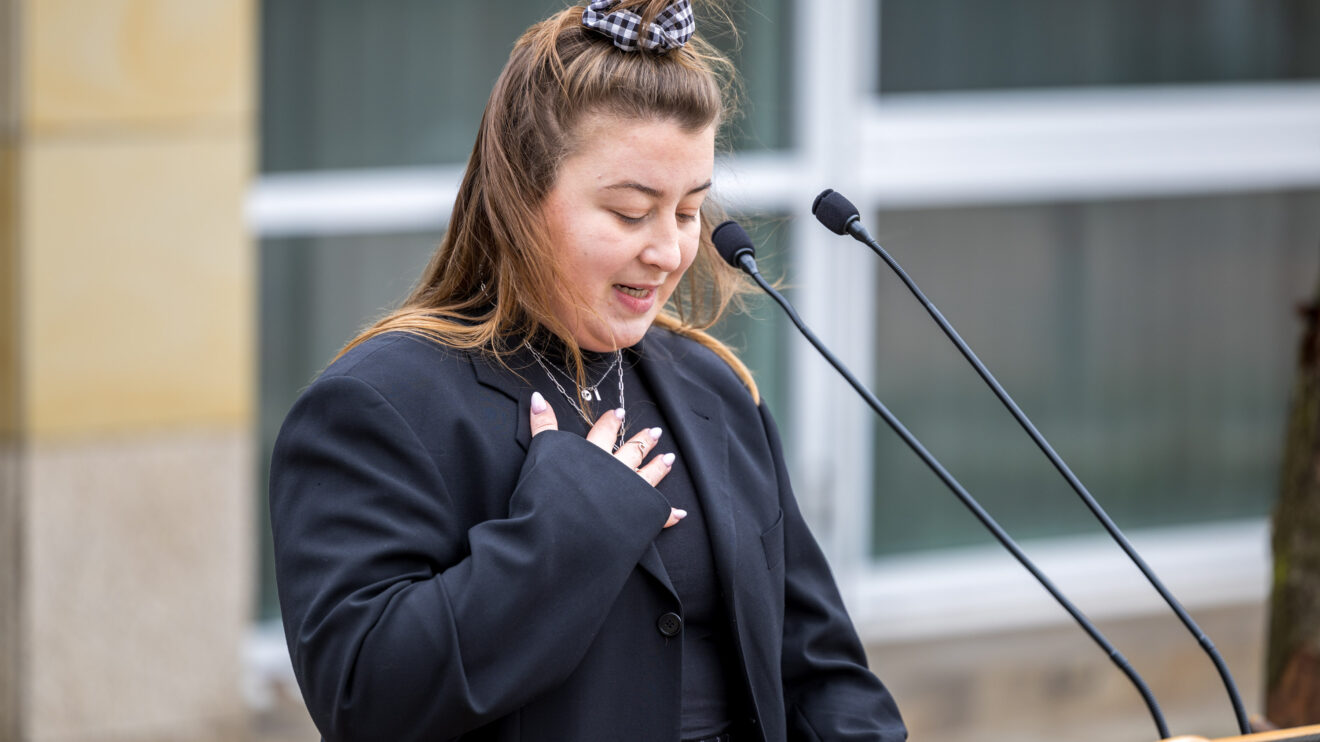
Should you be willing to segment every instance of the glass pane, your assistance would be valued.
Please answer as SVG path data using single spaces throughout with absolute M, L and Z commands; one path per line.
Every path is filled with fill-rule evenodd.
M 270 456 L 278 430 L 291 405 L 300 393 L 359 330 L 400 302 L 418 278 L 441 236 L 437 234 L 398 234 L 390 235 L 264 240 L 260 248 L 261 272 L 259 403 L 260 447 L 257 491 L 261 493 L 260 514 L 262 547 L 259 618 L 278 618 L 266 499 Z
M 1069 86 L 1156 84 L 1312 79 L 1320 77 L 1320 2 L 1300 0 L 1067 0 L 882 0 L 880 34 L 880 91 L 887 93 Z
M 486 3 L 399 0 L 384 6 L 359 0 L 329 3 L 318 0 L 275 0 L 262 3 L 262 168 L 265 172 L 433 164 L 466 161 L 486 98 L 517 36 L 530 24 L 563 6 L 556 0 L 513 0 L 501 3 L 497 13 Z
M 753 7 L 751 3 L 730 3 L 729 19 L 739 36 L 736 40 L 723 36 L 714 37 L 710 40 L 730 57 L 738 67 L 745 89 L 746 99 L 740 102 L 740 116 L 734 120 L 731 143 L 736 150 L 781 149 L 792 145 L 794 39 L 792 35 L 792 8 L 790 0 L 762 0 Z
M 1294 306 L 1311 295 L 1320 276 L 1320 191 L 1153 200 L 890 212 L 880 215 L 874 230 L 1120 526 L 1130 528 L 1265 515 L 1274 497 L 1296 343 L 1301 333 Z M 1080 502 L 897 278 L 876 260 L 879 272 L 875 390 L 961 482 L 1018 538 L 1100 532 Z M 980 526 L 888 428 L 878 427 L 875 463 L 874 552 L 880 554 L 990 541 Z
M 262 82 L 261 101 L 262 171 L 269 172 L 443 164 L 467 160 L 485 102 L 516 38 L 531 24 L 564 7 L 562 0 L 512 0 L 500 3 L 497 11 L 488 3 L 399 0 L 385 7 L 360 0 L 330 3 L 313 0 L 278 0 L 262 3 Z M 734 140 L 738 147 L 758 148 L 784 146 L 788 136 L 791 55 L 787 53 L 786 0 L 775 0 L 753 10 L 742 7 L 731 15 L 743 37 L 734 55 L 744 68 L 750 99 Z M 727 37 L 713 40 L 731 50 L 734 42 Z

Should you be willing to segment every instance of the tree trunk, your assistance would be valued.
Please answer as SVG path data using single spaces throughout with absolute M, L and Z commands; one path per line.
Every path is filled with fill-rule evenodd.
M 1266 715 L 1271 722 L 1282 727 L 1320 723 L 1320 290 L 1311 305 L 1299 308 L 1305 324 L 1287 431 L 1279 499 L 1273 515 L 1273 539 L 1274 571 L 1266 677 Z

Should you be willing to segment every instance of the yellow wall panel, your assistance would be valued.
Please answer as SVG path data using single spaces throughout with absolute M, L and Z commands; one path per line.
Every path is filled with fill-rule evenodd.
M 0 136 L 0 443 L 9 438 L 16 438 L 21 428 L 19 394 L 19 354 L 18 315 L 19 297 L 17 233 L 18 161 L 16 152 L 11 143 Z
M 78 126 L 131 123 L 173 124 L 218 118 L 248 117 L 253 108 L 252 95 L 255 58 L 253 0 L 28 0 L 23 3 L 22 23 L 26 36 L 23 69 L 26 103 L 24 118 L 29 129 L 43 134 Z
M 28 433 L 38 436 L 64 436 L 189 425 L 247 426 L 251 416 L 253 367 L 254 255 L 243 225 L 242 208 L 253 155 L 248 137 L 235 132 L 233 136 L 110 141 L 50 140 L 27 143 L 21 237 L 24 248 L 24 375 Z

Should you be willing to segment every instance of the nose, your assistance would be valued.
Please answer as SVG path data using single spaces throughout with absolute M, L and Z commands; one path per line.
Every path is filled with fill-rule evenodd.
M 676 271 L 682 265 L 682 240 L 686 237 L 675 221 L 660 219 L 655 221 L 656 226 L 648 235 L 646 246 L 643 250 L 640 257 L 643 262 L 667 273 Z

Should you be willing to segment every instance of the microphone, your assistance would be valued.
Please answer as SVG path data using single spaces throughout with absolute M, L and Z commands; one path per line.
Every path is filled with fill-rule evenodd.
M 712 231 L 711 238 L 720 256 L 733 267 L 741 269 L 755 277 L 760 275 L 755 260 L 755 247 L 748 233 L 735 221 L 729 220 L 720 224 Z
M 1134 685 L 1144 700 L 1162 739 L 1170 736 L 1165 720 L 1150 689 L 1124 656 L 1106 639 L 1086 616 L 1064 596 L 993 518 L 901 422 L 846 367 L 816 336 L 804 323 L 790 303 L 761 276 L 755 262 L 753 242 L 744 229 L 734 221 L 725 221 L 716 228 L 711 235 L 716 249 L 725 261 L 749 274 L 758 285 L 782 307 L 798 329 L 882 419 L 957 497 L 990 532 L 1072 617 Z
M 854 224 L 859 224 L 860 218 L 858 209 L 847 199 L 832 189 L 826 189 L 817 196 L 812 205 L 812 213 L 828 228 L 840 235 L 847 234 L 850 227 Z
M 883 259 L 927 310 L 931 316 L 1081 499 L 1094 516 L 1142 573 L 1182 622 L 1214 664 L 1230 697 L 1237 723 L 1243 735 L 1251 733 L 1250 725 L 1241 697 L 1225 662 L 1211 641 L 1138 553 L 1113 521 L 989 371 L 903 269 L 869 233 L 861 222 L 858 210 L 847 198 L 832 189 L 826 189 L 816 198 L 811 210 L 822 224 L 837 234 L 848 234 L 867 245 Z

